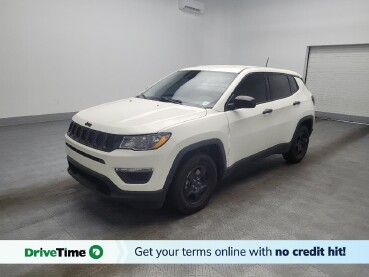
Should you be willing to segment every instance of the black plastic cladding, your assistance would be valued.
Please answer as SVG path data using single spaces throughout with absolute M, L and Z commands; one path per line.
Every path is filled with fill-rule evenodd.
M 92 148 L 106 152 L 110 152 L 118 148 L 123 138 L 123 135 L 118 135 L 106 133 L 99 131 L 94 130 L 80 125 L 72 121 L 69 127 L 67 134 L 68 136 L 77 142 Z

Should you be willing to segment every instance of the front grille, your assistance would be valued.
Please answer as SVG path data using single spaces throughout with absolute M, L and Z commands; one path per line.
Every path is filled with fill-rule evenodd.
M 67 134 L 68 136 L 79 143 L 95 149 L 107 152 L 110 152 L 118 148 L 123 138 L 122 135 L 111 134 L 94 130 L 80 125 L 72 121 L 69 127 Z

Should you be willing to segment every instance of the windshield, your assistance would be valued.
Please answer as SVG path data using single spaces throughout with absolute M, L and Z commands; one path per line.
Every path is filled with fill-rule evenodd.
M 167 102 L 171 102 L 175 103 L 207 108 L 212 108 L 237 75 L 236 73 L 218 72 L 194 70 L 190 70 L 186 71 L 179 71 L 174 73 L 160 81 L 138 97 Z

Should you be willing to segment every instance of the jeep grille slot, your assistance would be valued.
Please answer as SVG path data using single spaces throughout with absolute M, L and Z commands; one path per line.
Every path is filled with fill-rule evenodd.
M 106 152 L 110 152 L 118 148 L 123 138 L 122 135 L 111 134 L 91 129 L 80 125 L 72 121 L 68 129 L 67 135 L 74 140 L 79 143 L 92 148 Z

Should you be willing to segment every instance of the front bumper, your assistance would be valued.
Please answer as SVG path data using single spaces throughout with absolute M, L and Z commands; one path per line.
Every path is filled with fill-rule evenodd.
M 103 196 L 118 198 L 125 200 L 125 202 L 141 202 L 141 200 L 148 203 L 162 203 L 169 185 L 172 165 L 180 149 L 178 145 L 171 139 L 162 147 L 156 150 L 142 151 L 137 151 L 122 149 L 118 149 L 111 152 L 105 152 L 88 147 L 75 141 L 67 135 L 65 136 L 66 146 L 66 150 L 69 166 L 68 172 L 79 182 L 89 188 Z M 148 168 L 152 169 L 152 174 L 147 182 L 127 183 L 117 173 L 117 169 L 139 169 Z
M 121 190 L 128 191 L 156 191 L 162 189 L 175 158 L 180 149 L 178 145 L 171 139 L 162 147 L 156 150 L 141 151 L 137 151 L 122 149 L 118 149 L 111 152 L 105 152 L 88 147 L 73 140 L 69 136 L 65 135 L 66 145 L 66 152 L 68 156 L 83 166 L 108 178 Z M 131 169 L 150 168 L 153 170 L 152 176 L 148 182 L 143 184 L 133 184 L 125 183 L 118 175 L 116 171 L 119 168 Z
M 69 166 L 68 169 L 69 174 L 81 184 L 100 195 L 104 197 L 114 198 L 122 200 L 127 203 L 133 205 L 145 206 L 154 207 L 161 207 L 164 202 L 166 194 L 166 189 L 162 189 L 157 191 L 149 191 L 145 192 L 139 191 L 124 191 L 119 189 L 110 179 L 105 176 L 98 173 L 80 164 L 68 156 L 67 158 Z

